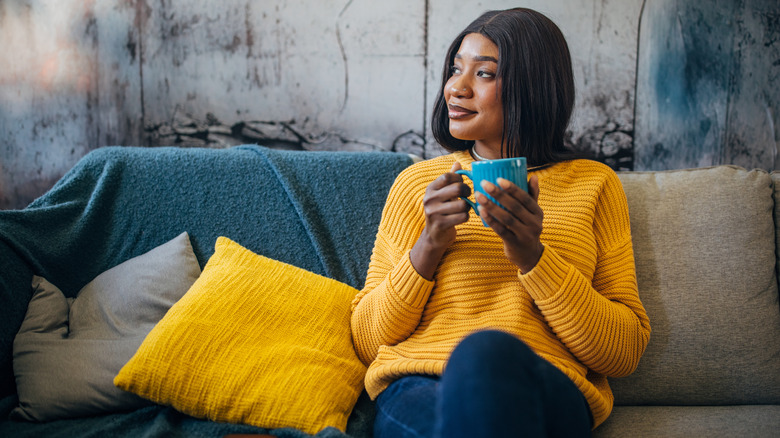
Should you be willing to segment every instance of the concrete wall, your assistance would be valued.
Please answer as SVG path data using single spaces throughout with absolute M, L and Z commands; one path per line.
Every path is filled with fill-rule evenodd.
M 429 113 L 440 82 L 444 50 L 465 25 L 485 10 L 527 5 L 548 14 L 563 29 L 572 50 L 578 95 L 569 141 L 578 149 L 589 151 L 616 169 L 685 167 L 730 162 L 773 169 L 778 142 L 778 78 L 780 74 L 780 40 L 778 36 L 780 8 L 775 0 L 688 2 L 681 0 L 540 0 L 518 1 L 396 0 L 389 2 L 366 0 L 222 0 L 113 0 L 66 2 L 54 0 L 0 0 L 0 208 L 21 208 L 46 190 L 86 152 L 107 145 L 226 147 L 246 143 L 307 150 L 399 150 L 429 157 L 443 153 L 430 136 Z M 710 122 L 706 135 L 714 139 L 704 146 L 685 130 L 703 111 Z M 670 113 L 665 90 L 674 83 L 685 97 L 685 112 Z M 718 53 L 717 71 L 697 61 Z M 667 62 L 669 49 L 675 52 L 674 64 Z M 717 36 L 726 34 L 728 42 L 721 44 Z

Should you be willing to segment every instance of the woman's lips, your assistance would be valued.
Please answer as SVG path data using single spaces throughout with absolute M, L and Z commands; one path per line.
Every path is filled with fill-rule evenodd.
M 476 114 L 476 112 L 464 108 L 457 105 L 448 104 L 448 115 L 450 119 L 460 119 Z

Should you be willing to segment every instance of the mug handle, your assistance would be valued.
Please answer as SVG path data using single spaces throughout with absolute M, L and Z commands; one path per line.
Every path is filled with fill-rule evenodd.
M 459 197 L 462 199 L 471 207 L 477 216 L 481 216 L 479 214 L 478 208 L 476 203 L 465 197 Z M 473 181 L 472 172 L 468 170 L 464 170 L 460 169 L 462 170 L 457 170 L 455 173 L 462 175 L 467 177 Z

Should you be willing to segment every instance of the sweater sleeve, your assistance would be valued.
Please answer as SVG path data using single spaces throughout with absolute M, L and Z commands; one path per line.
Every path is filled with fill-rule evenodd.
M 406 172 L 400 175 L 391 189 L 382 216 L 370 262 L 365 286 L 356 296 L 352 304 L 351 325 L 354 345 L 359 358 L 368 366 L 376 357 L 380 346 L 398 344 L 410 336 L 417 327 L 434 283 L 419 275 L 410 261 L 409 254 L 424 225 L 421 208 L 421 201 L 410 184 L 414 179 Z
M 591 370 L 609 377 L 620 377 L 632 373 L 636 368 L 649 340 L 650 323 L 638 294 L 627 204 L 621 183 L 614 173 L 609 174 L 595 207 L 594 231 L 598 248 L 598 254 L 593 280 L 589 279 L 568 262 L 553 248 L 546 246 L 541 259 L 533 270 L 524 275 L 520 275 L 520 280 L 534 300 L 552 329 L 575 357 Z

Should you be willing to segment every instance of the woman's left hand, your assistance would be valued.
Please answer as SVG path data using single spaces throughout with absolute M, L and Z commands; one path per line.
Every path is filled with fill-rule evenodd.
M 532 176 L 529 182 L 529 192 L 524 191 L 506 179 L 501 178 L 497 180 L 499 187 L 487 181 L 482 181 L 482 187 L 487 193 L 498 201 L 504 208 L 492 202 L 481 193 L 475 190 L 475 196 L 479 206 L 480 217 L 503 239 L 505 255 L 525 274 L 535 267 L 545 249 L 539 238 L 542 231 L 543 213 L 538 204 L 539 188 L 537 176 Z

